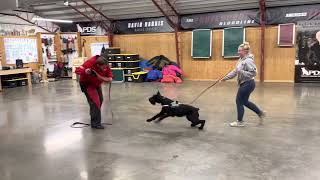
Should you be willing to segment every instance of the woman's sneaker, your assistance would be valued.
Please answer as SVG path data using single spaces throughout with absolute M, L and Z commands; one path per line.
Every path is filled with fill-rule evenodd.
M 229 124 L 231 127 L 244 127 L 245 126 L 244 122 L 240 121 L 236 121 Z
M 259 116 L 259 124 L 262 125 L 264 121 L 264 119 L 266 116 L 266 111 L 262 111 L 262 112 Z

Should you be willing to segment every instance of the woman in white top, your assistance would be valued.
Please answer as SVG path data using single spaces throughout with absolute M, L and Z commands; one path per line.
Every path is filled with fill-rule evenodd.
M 237 76 L 237 80 L 239 87 L 236 99 L 237 109 L 237 121 L 230 123 L 231 128 L 232 127 L 242 127 L 245 125 L 243 121 L 244 111 L 244 106 L 245 106 L 255 112 L 260 118 L 260 122 L 262 125 L 262 121 L 265 116 L 265 112 L 264 112 L 258 108 L 255 104 L 249 101 L 249 97 L 252 92 L 254 91 L 255 87 L 255 83 L 254 78 L 257 74 L 257 70 L 256 66 L 254 62 L 254 58 L 252 54 L 250 54 L 250 46 L 248 42 L 244 42 L 246 43 L 241 44 L 238 49 L 238 53 L 240 57 L 235 69 L 223 78 L 221 81 L 225 81 L 233 78 Z

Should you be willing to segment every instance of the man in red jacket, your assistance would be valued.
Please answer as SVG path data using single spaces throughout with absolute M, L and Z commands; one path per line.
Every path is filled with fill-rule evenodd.
M 104 82 L 108 82 L 111 83 L 112 79 L 112 72 L 108 65 L 108 62 L 106 58 L 96 55 L 98 56 L 94 56 L 85 62 L 83 65 L 76 69 L 76 74 L 80 74 L 80 86 L 82 91 L 85 95 L 88 101 L 90 108 L 91 123 L 91 127 L 97 129 L 104 129 L 104 127 L 101 123 L 101 107 L 103 100 L 103 96 L 101 88 L 101 84 Z

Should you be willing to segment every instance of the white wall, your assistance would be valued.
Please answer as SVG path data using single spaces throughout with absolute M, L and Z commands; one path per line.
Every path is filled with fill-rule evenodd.
M 0 36 L 9 35 L 33 35 L 27 32 L 31 30 L 35 32 L 33 33 L 40 32 L 48 32 L 44 30 L 25 21 L 17 17 L 13 16 L 0 16 Z

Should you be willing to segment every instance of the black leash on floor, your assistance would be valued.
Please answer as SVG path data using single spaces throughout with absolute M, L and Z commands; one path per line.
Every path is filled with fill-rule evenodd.
M 231 71 L 230 71 L 227 73 L 222 77 L 215 82 L 211 85 L 203 90 L 194 100 L 192 100 L 190 104 L 192 104 L 197 100 L 208 90 L 213 87 L 221 81 L 224 77 L 228 75 Z
M 112 125 L 113 120 L 114 116 L 111 103 L 111 89 L 112 85 L 111 84 L 113 83 L 109 83 L 109 92 L 108 96 L 109 100 L 109 104 L 111 113 L 111 121 L 112 119 L 111 123 L 100 123 L 103 125 Z M 74 128 L 82 128 L 91 126 L 91 124 L 90 123 L 76 122 L 75 122 L 69 127 Z M 78 126 L 78 125 L 82 125 L 83 126 Z

